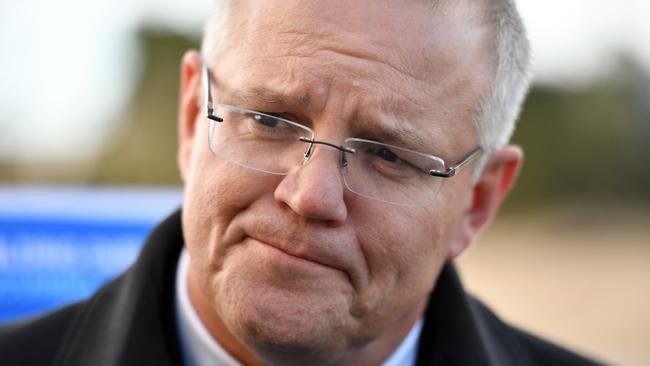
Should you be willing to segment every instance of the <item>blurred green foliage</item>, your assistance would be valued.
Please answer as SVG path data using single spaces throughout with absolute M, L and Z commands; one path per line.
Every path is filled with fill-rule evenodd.
M 536 87 L 531 91 L 520 119 L 513 141 L 524 148 L 526 159 L 520 179 L 511 199 L 515 204 L 522 203 L 542 202 L 550 199 L 559 200 L 642 200 L 649 201 L 650 195 L 650 115 L 637 112 L 643 109 L 629 95 L 629 85 L 618 85 L 614 83 L 600 82 L 587 88 L 576 90 L 565 90 L 547 87 Z
M 144 29 L 139 33 L 140 43 L 144 49 L 142 53 L 144 57 L 142 69 L 143 74 L 131 103 L 119 122 L 121 126 L 103 155 L 98 159 L 97 167 L 91 179 L 94 183 L 109 184 L 179 184 L 180 180 L 176 164 L 177 136 L 176 131 L 180 67 L 180 61 L 184 52 L 189 49 L 198 47 L 198 41 L 183 36 L 160 31 Z
M 630 59 L 622 58 L 618 69 L 606 78 L 581 87 L 563 88 L 548 86 L 535 86 L 530 92 L 518 125 L 513 141 L 524 148 L 526 160 L 520 180 L 507 205 L 506 210 L 545 204 L 552 201 L 635 202 L 650 207 L 650 78 Z M 28 180 L 104 184 L 180 184 L 176 163 L 176 129 L 180 60 L 185 50 L 198 47 L 198 40 L 159 30 L 145 29 L 138 34 L 143 48 L 143 73 L 131 103 L 122 114 L 116 115 L 116 122 L 120 126 L 111 143 L 92 166 L 81 182 L 75 181 L 74 166 L 57 170 L 57 174 L 39 175 L 31 168 Z M 11 181 L 25 181 L 11 163 L 0 162 L 0 172 Z
M 541 204 L 550 201 L 599 201 L 605 204 L 625 201 L 631 203 L 650 204 L 650 108 L 650 81 L 647 75 L 631 61 L 622 61 L 616 73 L 585 87 L 570 89 L 536 86 L 530 92 L 512 141 L 524 147 L 526 159 L 519 182 L 511 197 L 511 205 L 536 203 Z

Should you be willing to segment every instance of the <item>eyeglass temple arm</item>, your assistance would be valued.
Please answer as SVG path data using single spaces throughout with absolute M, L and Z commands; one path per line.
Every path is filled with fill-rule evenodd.
M 213 104 L 210 85 L 210 81 L 211 77 L 210 72 L 205 64 L 203 67 L 203 78 L 204 100 L 206 107 L 206 118 L 219 122 L 223 122 L 223 118 L 215 115 L 214 112 Z
M 480 146 L 470 152 L 466 157 L 459 162 L 453 166 L 449 167 L 446 171 L 430 170 L 429 174 L 433 176 L 445 178 L 449 178 L 455 175 L 458 170 L 470 162 L 482 152 L 483 148 Z

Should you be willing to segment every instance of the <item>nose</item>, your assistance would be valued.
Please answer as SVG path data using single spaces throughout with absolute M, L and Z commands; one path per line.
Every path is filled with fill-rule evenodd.
M 345 189 L 340 172 L 340 150 L 321 145 L 313 145 L 308 158 L 300 165 L 291 170 L 282 180 L 274 192 L 274 200 L 284 203 L 300 216 L 311 219 L 326 221 L 335 225 L 345 222 L 347 215 L 347 210 L 344 198 Z

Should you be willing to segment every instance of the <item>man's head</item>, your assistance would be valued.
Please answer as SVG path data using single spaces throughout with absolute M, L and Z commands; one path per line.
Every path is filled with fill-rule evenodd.
M 396 346 L 422 312 L 443 264 L 459 255 L 494 214 L 514 181 L 522 156 L 519 149 L 506 145 L 526 87 L 527 45 L 516 13 L 506 1 L 311 1 L 226 1 L 206 29 L 203 60 L 195 51 L 185 55 L 182 71 L 179 165 L 186 189 L 182 225 L 191 261 L 188 282 L 191 300 L 211 332 L 228 350 L 247 362 L 321 362 L 378 363 Z M 227 104 L 284 118 L 311 128 L 317 140 L 340 146 L 349 136 L 396 145 L 395 134 L 401 146 L 439 157 L 452 164 L 480 145 L 485 149 L 483 170 L 472 162 L 451 178 L 424 177 L 441 188 L 434 192 L 423 185 L 418 207 L 386 203 L 359 195 L 346 188 L 340 151 L 324 145 L 314 145 L 310 157 L 279 175 L 248 169 L 210 151 L 201 84 L 203 62 L 210 70 L 214 103 Z M 230 147 L 243 144 L 248 136 L 240 134 Z

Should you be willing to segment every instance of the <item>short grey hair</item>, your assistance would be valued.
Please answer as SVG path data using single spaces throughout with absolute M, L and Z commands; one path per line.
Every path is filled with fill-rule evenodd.
M 213 0 L 213 5 L 212 12 L 206 21 L 201 46 L 201 51 L 204 62 L 215 59 L 216 56 L 227 47 L 226 43 L 230 36 L 231 29 L 229 29 L 228 19 L 230 18 L 230 14 L 231 0 Z
M 473 121 L 478 132 L 481 145 L 488 154 L 484 154 L 477 165 L 473 181 L 477 181 L 489 153 L 503 147 L 510 141 L 515 129 L 515 125 L 521 110 L 522 105 L 529 88 L 531 78 L 530 67 L 531 51 L 524 24 L 519 14 L 514 0 L 492 0 L 489 9 L 489 16 L 494 28 L 494 39 L 496 62 L 494 79 L 487 94 L 479 105 Z
M 478 164 L 474 176 L 474 181 L 478 180 L 480 173 L 489 153 L 506 145 L 514 132 L 516 121 L 530 84 L 530 47 L 525 28 L 516 6 L 515 0 L 486 0 L 488 22 L 492 23 L 494 35 L 495 58 L 496 62 L 493 82 L 476 111 L 473 123 L 479 136 L 480 143 L 487 153 L 483 155 Z M 231 28 L 228 23 L 231 0 L 214 0 L 214 12 L 207 21 L 202 42 L 202 53 L 205 60 L 213 60 L 219 52 L 227 47 L 227 42 L 230 37 Z

